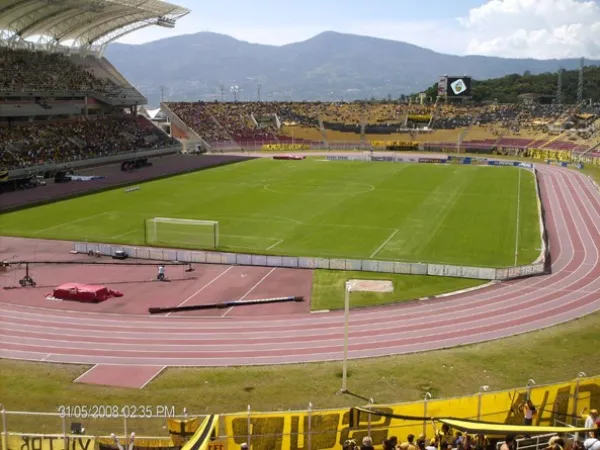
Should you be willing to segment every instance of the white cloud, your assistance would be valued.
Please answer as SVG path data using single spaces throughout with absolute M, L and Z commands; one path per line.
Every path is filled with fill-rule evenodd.
M 459 19 L 460 26 L 469 36 L 469 42 L 466 48 L 466 53 L 510 57 L 557 58 L 577 57 L 600 58 L 600 4 L 592 0 L 491 0 L 479 7 L 472 9 L 466 17 Z

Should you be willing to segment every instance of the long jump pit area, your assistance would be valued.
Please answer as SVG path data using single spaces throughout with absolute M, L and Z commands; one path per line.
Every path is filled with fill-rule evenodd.
M 99 364 L 93 361 L 114 354 L 123 357 L 136 354 L 129 338 L 136 340 L 138 345 L 144 343 L 144 336 L 138 334 L 140 326 L 128 329 L 128 323 L 143 321 L 155 338 L 165 322 L 172 329 L 182 324 L 181 340 L 192 339 L 184 333 L 196 321 L 199 328 L 206 326 L 207 322 L 234 321 L 250 317 L 269 316 L 269 321 L 279 316 L 288 318 L 310 313 L 313 270 L 265 267 L 233 266 L 210 264 L 176 264 L 172 261 L 164 261 L 166 281 L 157 280 L 159 262 L 74 254 L 71 242 L 0 237 L 0 343 L 1 357 L 41 361 L 85 364 L 84 352 L 94 367 L 75 381 L 85 383 L 142 388 L 165 368 L 160 355 L 167 357 L 174 354 L 175 341 L 169 340 L 168 345 L 149 340 L 143 351 L 155 351 L 157 364 L 132 365 L 115 363 Z M 65 299 L 65 292 L 78 300 Z M 180 308 L 172 312 L 168 308 Z M 91 295 L 80 295 L 84 291 Z

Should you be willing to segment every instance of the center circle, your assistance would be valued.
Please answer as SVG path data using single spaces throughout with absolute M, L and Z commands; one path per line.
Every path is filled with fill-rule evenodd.
M 337 196 L 344 195 L 353 195 L 371 192 L 375 190 L 374 186 L 366 183 L 344 182 L 321 182 L 317 183 L 305 182 L 298 183 L 290 182 L 280 182 L 276 183 L 266 184 L 262 187 L 265 191 L 290 195 L 315 195 L 319 196 L 328 195 L 333 195 Z

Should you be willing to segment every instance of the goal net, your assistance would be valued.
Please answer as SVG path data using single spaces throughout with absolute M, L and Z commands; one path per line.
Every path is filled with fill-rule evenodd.
M 216 249 L 219 245 L 219 222 L 215 221 L 156 217 L 145 221 L 145 241 L 147 245 L 159 246 L 161 245 L 170 247 L 177 246 L 181 246 L 186 248 L 209 249 Z

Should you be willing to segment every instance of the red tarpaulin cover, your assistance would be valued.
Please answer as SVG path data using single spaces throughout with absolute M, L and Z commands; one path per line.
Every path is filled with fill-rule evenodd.
M 58 299 L 67 300 L 72 300 L 84 302 L 101 302 L 111 297 L 120 297 L 124 295 L 121 292 L 112 290 L 104 286 L 96 285 L 89 285 L 78 283 L 66 283 L 54 289 L 52 296 Z

